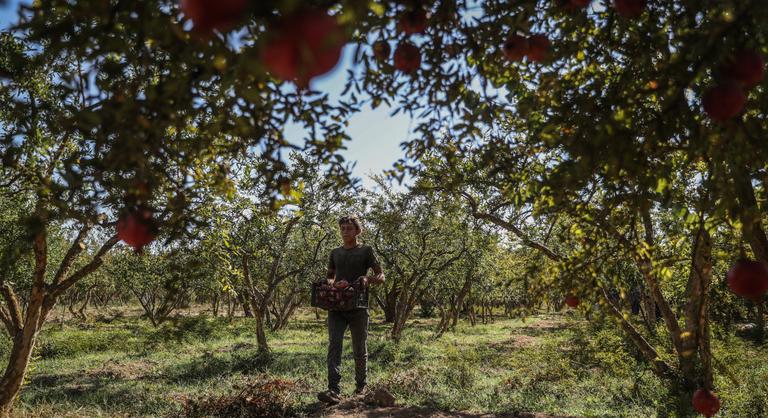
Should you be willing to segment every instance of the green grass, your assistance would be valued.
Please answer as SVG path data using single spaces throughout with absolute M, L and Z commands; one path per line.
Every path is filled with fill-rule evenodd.
M 296 406 L 299 415 L 306 414 L 315 406 L 315 392 L 325 387 L 326 330 L 323 321 L 303 313 L 286 330 L 267 336 L 273 352 L 268 356 L 258 354 L 252 320 L 238 317 L 231 321 L 207 316 L 184 317 L 155 329 L 147 321 L 129 317 L 83 324 L 70 323 L 49 325 L 41 333 L 26 385 L 23 389 L 16 410 L 21 416 L 162 416 L 180 411 L 185 400 L 233 393 L 244 383 L 261 378 L 282 378 L 297 381 Z M 490 413 L 531 411 L 582 416 L 674 416 L 674 406 L 666 386 L 633 356 L 631 350 L 614 330 L 588 324 L 570 315 L 543 315 L 523 320 L 496 319 L 495 323 L 471 327 L 466 324 L 436 340 L 431 321 L 422 319 L 406 330 L 399 345 L 388 339 L 389 327 L 373 316 L 369 336 L 369 384 L 387 386 L 397 397 L 400 404 L 447 410 Z M 726 416 L 756 416 L 767 413 L 768 352 L 732 336 L 727 341 L 714 341 L 714 354 L 739 380 L 738 386 L 716 371 L 716 382 Z M 350 394 L 354 384 L 351 346 L 347 332 L 342 370 L 342 391 Z M 7 356 L 7 341 L 3 341 L 0 352 Z

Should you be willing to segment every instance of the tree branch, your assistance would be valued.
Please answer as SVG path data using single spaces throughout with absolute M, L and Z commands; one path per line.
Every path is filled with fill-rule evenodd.
M 51 292 L 46 298 L 46 308 L 52 307 L 58 297 L 84 277 L 93 272 L 101 266 L 103 262 L 103 256 L 110 251 L 119 240 L 116 234 L 105 242 L 97 252 L 89 263 L 82 267 L 63 281 L 51 287 Z
M 538 250 L 553 261 L 562 261 L 562 257 L 545 245 L 537 241 L 530 239 L 523 231 L 513 224 L 504 220 L 497 216 L 489 213 L 480 212 L 476 201 L 472 197 L 465 193 L 462 193 L 468 200 L 474 217 L 478 219 L 486 220 L 511 232 L 515 235 L 527 246 Z
M 17 331 L 21 329 L 23 323 L 21 309 L 19 302 L 12 288 L 7 284 L 3 284 L 0 288 L 0 292 L 4 297 L 8 309 L 6 312 L 10 321 L 13 326 L 14 331 Z
M 92 225 L 87 221 L 80 230 L 76 238 L 65 255 L 60 264 L 59 268 L 54 277 L 53 281 L 53 285 L 56 285 L 60 283 L 62 279 L 68 272 L 77 256 L 86 248 L 83 242 L 92 227 Z
M 601 287 L 603 301 L 607 304 L 609 308 L 608 313 L 612 315 L 619 323 L 622 329 L 626 332 L 628 336 L 635 344 L 646 359 L 652 366 L 656 374 L 663 377 L 672 375 L 670 366 L 660 359 L 657 352 L 637 330 L 634 326 L 625 319 L 624 316 L 616 306 L 610 299 L 605 289 Z

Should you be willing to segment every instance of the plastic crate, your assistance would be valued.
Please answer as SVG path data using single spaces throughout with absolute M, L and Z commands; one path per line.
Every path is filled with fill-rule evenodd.
M 329 285 L 324 281 L 312 283 L 311 290 L 311 306 L 333 311 L 344 311 L 368 307 L 367 289 L 356 282 L 344 289 L 338 289 Z

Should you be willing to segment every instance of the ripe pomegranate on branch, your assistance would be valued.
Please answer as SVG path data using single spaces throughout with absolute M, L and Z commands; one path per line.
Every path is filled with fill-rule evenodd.
M 315 9 L 304 9 L 282 17 L 271 26 L 267 34 L 267 41 L 261 53 L 261 58 L 267 70 L 275 76 L 286 81 L 294 81 L 299 87 L 304 88 L 308 87 L 309 81 L 313 78 L 326 73 L 333 69 L 340 60 L 342 49 L 346 41 L 344 32 L 336 17 L 328 15 L 326 11 Z
M 137 252 L 141 252 L 143 248 L 156 238 L 158 231 L 157 223 L 153 216 L 152 210 L 144 206 L 131 209 L 120 217 L 117 223 L 117 234 L 118 238 L 133 248 Z

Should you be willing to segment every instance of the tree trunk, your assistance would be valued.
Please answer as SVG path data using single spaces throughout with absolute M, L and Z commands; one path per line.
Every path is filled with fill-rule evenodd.
M 0 380 L 0 416 L 9 416 L 13 405 L 13 401 L 21 386 L 25 376 L 35 342 L 38 330 L 32 325 L 29 329 L 25 329 L 17 333 L 13 341 L 13 345 L 9 360 L 8 365 L 3 376 Z
M 256 321 L 256 329 L 257 343 L 259 352 L 268 352 L 269 348 L 267 342 L 265 330 L 265 321 L 264 323 L 265 312 L 256 309 L 254 317 Z
M 435 338 L 441 337 L 447 330 L 449 326 L 450 322 L 450 318 L 448 310 L 444 308 L 443 304 L 439 303 L 437 305 L 440 315 L 440 321 L 435 331 Z
M 255 317 L 251 309 L 250 305 L 243 294 L 242 293 L 238 293 L 237 295 L 237 299 L 240 303 L 242 306 L 244 314 L 244 317 L 251 318 Z
M 214 317 L 218 317 L 219 301 L 219 292 L 215 292 L 212 299 L 212 313 Z
M 383 304 L 382 308 L 384 312 L 385 319 L 385 323 L 394 323 L 396 319 L 396 306 L 400 291 L 399 293 L 394 287 L 391 291 L 386 294 L 384 305 Z
M 765 317 L 764 302 L 762 298 L 757 302 L 756 311 L 756 320 L 755 339 L 757 343 L 762 344 L 765 338 Z
M 657 320 L 656 311 L 656 306 L 654 301 L 649 291 L 643 286 L 641 290 L 640 299 L 643 312 L 643 316 L 646 327 L 651 335 L 656 335 L 656 324 Z
M 38 333 L 47 313 L 43 308 L 46 293 L 43 289 L 42 274 L 36 276 L 36 281 L 32 287 L 28 307 L 24 317 L 24 323 L 19 323 L 15 333 L 7 367 L 0 381 L 0 416 L 9 416 L 13 406 L 13 402 L 23 382 Z M 45 258 L 45 253 L 39 258 Z M 42 263 L 43 269 L 46 263 Z
M 703 222 L 694 241 L 693 256 L 690 276 L 686 292 L 688 302 L 686 308 L 686 326 L 685 331 L 682 335 L 682 350 L 677 353 L 683 380 L 683 388 L 690 390 L 701 385 L 711 390 L 712 382 L 711 353 L 709 347 L 707 300 L 708 289 L 711 282 L 711 240 L 710 236 L 704 227 Z
M 468 316 L 471 326 L 476 326 L 477 322 L 476 314 L 475 310 L 474 305 L 473 303 L 468 303 L 467 306 L 467 310 Z
M 456 301 L 452 307 L 451 305 L 451 313 L 452 315 L 450 328 L 454 330 L 457 325 L 460 312 L 466 298 L 469 294 L 471 290 L 472 281 L 472 272 L 471 270 L 466 273 L 465 277 L 465 281 L 457 297 Z

